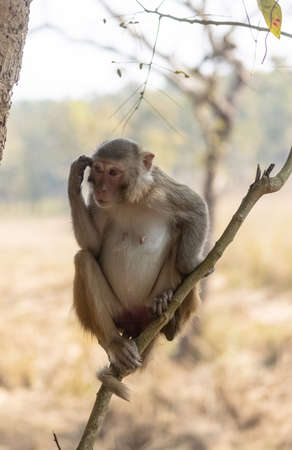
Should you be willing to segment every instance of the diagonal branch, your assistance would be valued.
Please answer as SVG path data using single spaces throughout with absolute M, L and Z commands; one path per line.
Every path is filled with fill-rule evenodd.
M 140 335 L 136 340 L 136 344 L 141 354 L 148 346 L 172 317 L 187 295 L 193 288 L 195 284 L 207 274 L 215 265 L 219 258 L 221 258 L 225 250 L 231 243 L 235 237 L 239 229 L 256 202 L 265 194 L 276 192 L 281 189 L 289 177 L 292 171 L 292 147 L 285 163 L 276 176 L 270 178 L 270 174 L 274 166 L 272 163 L 262 174 L 258 166 L 254 183 L 252 183 L 245 197 L 223 233 L 205 259 L 183 282 L 178 288 L 168 309 L 164 315 L 150 324 Z M 97 435 L 100 430 L 111 399 L 112 393 L 102 385 L 99 390 L 90 416 L 77 450 L 92 450 Z M 126 374 L 117 376 L 121 380 Z

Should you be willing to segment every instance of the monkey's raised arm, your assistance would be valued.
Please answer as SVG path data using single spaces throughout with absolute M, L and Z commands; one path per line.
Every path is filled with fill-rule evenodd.
M 83 249 L 88 250 L 96 256 L 98 255 L 100 248 L 100 238 L 99 233 L 95 227 L 89 212 L 89 209 L 85 203 L 81 191 L 81 185 L 83 180 L 85 168 L 93 163 L 90 157 L 82 156 L 75 161 L 71 165 L 68 183 L 68 195 L 70 203 L 74 233 L 79 246 Z

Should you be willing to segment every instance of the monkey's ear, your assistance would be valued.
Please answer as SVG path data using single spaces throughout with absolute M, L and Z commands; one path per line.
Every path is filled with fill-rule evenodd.
M 155 156 L 153 153 L 145 152 L 143 152 L 143 162 L 144 166 L 148 172 L 151 169 L 152 165 L 152 161 Z

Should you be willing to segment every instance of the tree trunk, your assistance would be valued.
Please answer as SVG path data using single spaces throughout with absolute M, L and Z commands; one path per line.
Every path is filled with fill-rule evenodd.
M 0 162 L 2 159 L 3 151 L 5 146 L 7 131 L 6 125 L 11 103 L 12 90 L 14 85 L 18 80 L 22 61 L 23 49 L 28 28 L 29 12 L 30 0 L 0 0 Z
M 217 174 L 218 164 L 218 157 L 216 149 L 207 149 L 207 154 L 205 166 L 205 175 L 204 186 L 203 191 L 204 197 L 207 203 L 209 211 L 210 227 L 210 238 L 213 237 L 213 234 L 216 217 L 216 199 L 215 182 L 215 178 Z

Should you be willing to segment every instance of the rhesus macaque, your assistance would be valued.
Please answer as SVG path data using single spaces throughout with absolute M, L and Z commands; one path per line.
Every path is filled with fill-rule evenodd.
M 142 365 L 144 355 L 140 355 L 133 339 L 157 316 L 162 315 L 171 301 L 173 292 L 184 277 L 192 271 L 201 261 L 208 228 L 208 216 L 206 204 L 199 195 L 186 186 L 177 183 L 152 163 L 154 154 L 144 150 L 131 139 L 115 139 L 104 143 L 97 149 L 92 158 L 82 156 L 72 163 L 69 177 L 68 190 L 75 236 L 81 249 L 75 256 L 74 305 L 78 317 L 83 327 L 94 335 L 107 354 L 110 362 L 120 370 L 133 371 Z M 198 290 L 194 289 L 186 298 L 171 320 L 161 331 L 171 341 L 192 313 L 197 310 L 199 302 Z M 107 368 L 100 377 L 116 394 L 124 398 L 128 395 L 123 384 L 113 378 Z M 90 167 L 89 183 L 91 187 L 88 206 L 80 192 L 86 166 Z

